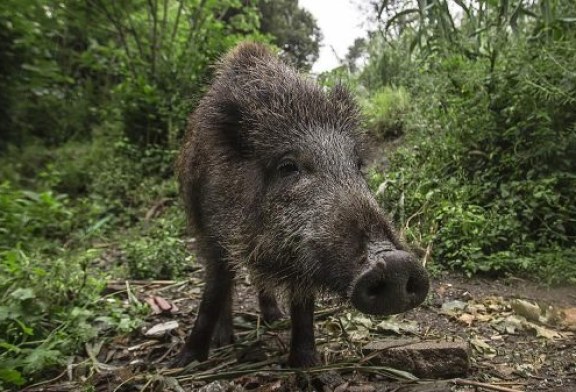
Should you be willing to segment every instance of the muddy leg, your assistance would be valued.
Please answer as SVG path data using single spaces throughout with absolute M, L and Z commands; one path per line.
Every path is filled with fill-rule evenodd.
M 232 294 L 232 290 L 231 290 L 221 310 L 214 335 L 212 339 L 215 347 L 221 347 L 230 344 L 234 343 L 233 324 L 232 307 L 233 303 Z
M 283 314 L 279 307 L 276 299 L 273 293 L 268 292 L 261 289 L 258 293 L 258 299 L 261 315 L 264 321 L 265 322 L 270 324 L 283 318 Z
M 290 312 L 292 325 L 291 328 L 291 339 L 288 366 L 296 368 L 307 368 L 320 364 L 319 358 L 315 347 L 313 319 L 314 313 L 314 297 L 311 296 L 297 300 L 293 298 L 290 305 Z
M 293 299 L 291 305 L 292 334 L 288 364 L 290 367 L 299 368 L 310 368 L 321 364 L 315 345 L 313 324 L 314 308 L 314 297 L 313 296 L 297 301 Z M 314 388 L 317 390 L 333 390 L 345 382 L 343 378 L 335 371 L 325 371 L 315 374 L 310 377 L 299 378 L 298 382 L 302 390 L 309 390 Z
M 231 309 L 231 298 L 234 274 L 229 268 L 227 264 L 222 257 L 223 253 L 220 249 L 212 249 L 211 256 L 206 258 L 206 284 L 195 324 L 173 366 L 181 367 L 186 365 L 194 360 L 202 361 L 207 359 L 211 340 L 218 322 L 225 308 L 226 312 L 224 319 L 228 318 L 230 324 L 225 320 L 225 327 L 219 328 L 221 331 L 229 328 L 230 334 L 232 329 L 231 322 L 231 314 L 228 315 Z

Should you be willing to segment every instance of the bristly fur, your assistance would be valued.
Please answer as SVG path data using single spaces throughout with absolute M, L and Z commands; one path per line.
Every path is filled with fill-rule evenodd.
M 242 43 L 223 58 L 216 68 L 216 75 L 211 87 L 190 119 L 190 126 L 178 162 L 177 167 L 190 227 L 194 234 L 215 240 L 226 250 L 229 264 L 245 263 L 251 271 L 255 283 L 265 289 L 270 286 L 275 288 L 286 287 L 290 281 L 290 292 L 310 292 L 315 285 L 309 278 L 318 266 L 307 252 L 298 252 L 297 259 L 282 263 L 270 259 L 270 249 L 275 248 L 277 258 L 285 257 L 289 250 L 292 257 L 306 227 L 299 225 L 292 227 L 293 232 L 280 239 L 259 234 L 259 228 L 248 222 L 244 224 L 236 212 L 229 216 L 216 212 L 218 219 L 234 219 L 234 228 L 224 223 L 206 224 L 203 216 L 207 213 L 200 207 L 207 192 L 204 188 L 209 176 L 225 176 L 229 178 L 230 190 L 238 196 L 228 195 L 233 199 L 237 197 L 245 200 L 221 200 L 221 193 L 213 196 L 211 203 L 218 210 L 218 204 L 249 206 L 255 199 L 246 196 L 252 194 L 258 196 L 258 189 L 245 190 L 246 185 L 256 188 L 262 185 L 252 178 L 241 178 L 256 165 L 267 165 L 282 150 L 289 150 L 298 140 L 305 141 L 311 134 L 319 139 L 327 137 L 321 133 L 335 133 L 344 136 L 342 144 L 351 144 L 359 158 L 364 153 L 358 107 L 350 93 L 342 85 L 326 91 L 314 81 L 302 75 L 282 62 L 263 45 L 254 43 Z M 268 263 L 279 268 L 254 268 L 263 263 Z M 246 166 L 236 174 L 229 166 Z M 242 218 L 252 215 L 252 211 L 244 211 Z M 261 256 L 262 248 L 267 251 Z
M 363 154 L 362 135 L 359 131 L 360 115 L 353 97 L 343 86 L 337 86 L 328 93 L 316 83 L 301 75 L 297 71 L 283 63 L 262 44 L 246 42 L 239 45 L 225 56 L 216 67 L 216 75 L 211 87 L 191 117 L 187 134 L 177 164 L 177 172 L 188 210 L 189 225 L 193 233 L 197 233 L 200 224 L 198 213 L 189 209 L 198 202 L 198 187 L 206 174 L 204 153 L 221 155 L 224 159 L 255 158 L 261 161 L 270 160 L 270 153 L 278 150 L 280 146 L 290 146 L 298 134 L 336 130 L 350 135 L 357 140 L 358 155 Z
M 200 104 L 191 120 L 191 129 L 187 137 L 188 143 L 194 136 L 194 129 L 212 130 L 220 136 L 225 136 L 224 140 L 239 147 L 243 156 L 254 154 L 265 154 L 269 151 L 275 151 L 280 145 L 293 143 L 294 133 L 307 132 L 311 129 L 332 129 L 353 133 L 359 128 L 359 112 L 353 98 L 345 88 L 338 86 L 327 93 L 315 82 L 300 75 L 297 71 L 281 62 L 262 45 L 253 43 L 244 43 L 228 54 L 217 67 L 214 81 L 210 90 Z M 179 167 L 181 177 L 185 169 L 184 164 L 185 157 L 181 157 Z

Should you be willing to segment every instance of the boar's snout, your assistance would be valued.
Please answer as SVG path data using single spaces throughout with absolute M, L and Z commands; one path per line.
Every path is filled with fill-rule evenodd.
M 385 315 L 400 313 L 415 307 L 424 301 L 429 289 L 429 283 L 427 274 L 425 270 L 410 253 L 400 250 L 392 250 L 381 253 L 359 276 L 352 287 L 351 301 L 354 307 L 366 314 Z

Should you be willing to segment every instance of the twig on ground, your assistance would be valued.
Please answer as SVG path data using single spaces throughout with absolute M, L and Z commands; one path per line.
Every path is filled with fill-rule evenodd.
M 50 384 L 62 378 L 66 375 L 67 371 L 67 369 L 66 369 L 54 378 L 48 380 L 44 380 L 31 385 L 21 390 L 22 392 L 27 391 L 33 390 L 37 387 L 44 385 Z
M 490 384 L 474 381 L 457 378 L 452 380 L 454 384 L 463 386 L 465 385 L 478 387 L 494 391 L 503 392 L 522 392 L 519 390 L 500 386 L 492 384 Z
M 131 285 L 171 285 L 177 283 L 183 283 L 172 280 L 139 280 L 121 279 L 117 279 L 115 280 L 110 280 L 106 283 L 109 285 L 123 285 L 127 282 Z

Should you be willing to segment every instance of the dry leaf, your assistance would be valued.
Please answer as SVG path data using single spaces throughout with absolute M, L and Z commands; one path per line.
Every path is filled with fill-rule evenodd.
M 494 367 L 500 374 L 502 376 L 505 378 L 507 378 L 511 376 L 515 370 L 515 369 L 511 367 L 507 364 L 495 364 Z
M 458 300 L 452 300 L 454 301 L 449 301 L 442 304 L 441 311 L 442 314 L 451 315 L 449 316 L 454 316 L 462 312 L 466 307 L 468 305 L 467 302 L 462 301 Z
M 562 310 L 562 314 L 563 318 L 560 324 L 564 327 L 570 330 L 575 331 L 576 331 L 576 308 L 567 308 Z
M 533 323 L 527 322 L 526 321 L 526 326 L 528 330 L 532 330 L 535 331 L 536 335 L 550 340 L 560 338 L 563 336 L 558 332 L 549 328 L 544 327 Z
M 363 315 L 359 314 L 358 314 L 351 320 L 354 324 L 358 324 L 368 329 L 373 327 L 373 323 L 371 319 Z
M 169 313 L 174 313 L 178 311 L 178 307 L 174 304 L 169 302 L 165 299 L 159 296 L 153 296 L 145 299 L 145 302 L 151 307 L 154 314 Z
M 171 330 L 176 329 L 180 326 L 179 325 L 177 321 L 168 321 L 168 322 L 157 324 L 152 327 L 145 332 L 144 335 L 152 337 L 158 337 L 162 336 L 167 332 Z
M 463 314 L 457 318 L 457 320 L 468 326 L 470 326 L 476 318 L 474 315 L 467 313 L 465 313 Z
M 491 358 L 495 357 L 497 353 L 495 349 L 483 340 L 477 337 L 475 337 L 471 339 L 470 343 L 473 348 L 483 356 L 487 358 Z
M 360 326 L 355 330 L 350 332 L 349 335 L 351 341 L 361 341 L 366 340 L 369 336 L 370 334 L 368 329 L 362 326 Z
M 541 313 L 541 308 L 537 305 L 524 300 L 519 299 L 515 299 L 511 301 L 510 300 L 510 304 L 515 313 L 525 318 L 529 321 L 539 321 Z
M 413 321 L 404 320 L 400 320 L 400 321 L 395 318 L 391 318 L 383 321 L 376 325 L 377 331 L 390 331 L 399 334 L 409 333 L 414 334 L 418 333 L 419 330 L 417 322 Z

